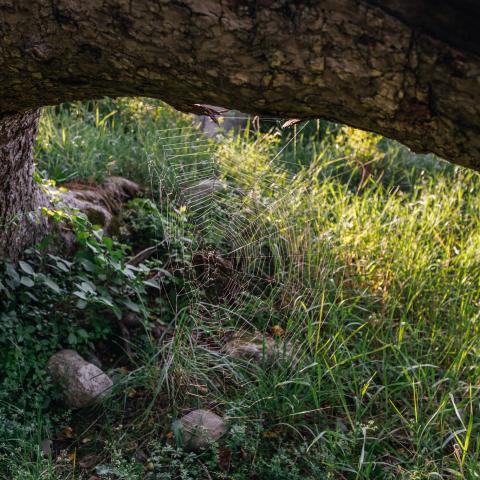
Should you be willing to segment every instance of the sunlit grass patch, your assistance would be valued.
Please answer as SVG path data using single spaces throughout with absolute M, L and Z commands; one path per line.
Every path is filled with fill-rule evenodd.
M 117 383 L 113 395 L 100 406 L 59 419 L 53 417 L 51 406 L 35 404 L 45 419 L 39 422 L 36 412 L 21 411 L 0 438 L 0 457 L 9 478 L 106 478 L 362 479 L 479 478 L 479 373 L 480 239 L 478 227 L 480 208 L 478 174 L 448 165 L 434 158 L 417 156 L 380 136 L 313 120 L 282 132 L 274 121 L 264 125 L 260 133 L 251 128 L 215 143 L 202 136 L 189 117 L 152 100 L 122 99 L 49 108 L 42 120 L 37 148 L 38 169 L 56 180 L 99 180 L 112 173 L 140 180 L 147 194 L 125 208 L 124 221 L 128 231 L 119 237 L 134 252 L 155 244 L 159 251 L 141 266 L 149 285 L 137 295 L 144 325 L 125 341 L 115 330 L 116 359 L 108 366 Z M 172 420 L 193 408 L 209 408 L 226 417 L 231 430 L 219 445 L 198 454 L 176 447 L 171 430 Z M 230 356 L 226 346 L 239 333 L 270 337 L 290 355 L 272 363 L 250 362 Z M 52 435 L 67 422 L 75 426 L 76 436 L 68 451 L 58 457 L 40 454 L 37 436 Z M 78 327 L 76 313 L 67 327 L 53 328 L 48 348 L 62 348 Z M 223 183 L 200 201 L 185 194 L 185 189 L 213 177 Z M 17 341 L 9 357 L 34 362 L 32 342 Z M 73 467 L 72 453 L 99 455 L 97 469 Z M 87 354 L 100 334 L 84 324 L 79 348 Z M 11 406 L 0 406 L 0 414 L 8 419 Z M 31 390 L 36 383 L 12 376 Z M 4 389 L 19 394 L 20 388 L 5 384 Z M 25 407 L 30 391 L 19 400 Z M 39 310 L 44 322 L 46 307 Z

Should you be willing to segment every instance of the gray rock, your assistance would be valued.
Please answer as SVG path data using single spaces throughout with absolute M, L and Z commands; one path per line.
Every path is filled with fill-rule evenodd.
M 90 353 L 86 359 L 87 363 L 91 363 L 101 369 L 102 369 L 102 363 L 98 356 L 96 354 L 92 353 Z
M 112 220 L 112 215 L 108 210 L 103 207 L 99 205 L 89 204 L 86 201 L 82 211 L 84 212 L 88 219 L 93 225 L 97 225 L 101 227 L 106 231 L 108 230 L 111 224 Z
M 204 448 L 220 439 L 228 431 L 225 421 L 219 416 L 214 413 L 207 410 L 199 409 L 191 412 L 175 422 L 172 427 L 178 441 L 188 448 L 195 450 Z
M 101 226 L 105 230 L 107 231 L 112 221 L 112 215 L 109 210 L 99 203 L 97 204 L 90 200 L 86 200 L 86 198 L 90 198 L 96 193 L 89 191 L 68 191 L 61 194 L 61 198 L 64 204 L 69 208 L 77 209 L 86 215 L 88 219 L 92 224 Z
M 106 179 L 102 186 L 103 191 L 110 201 L 110 204 L 114 211 L 118 210 L 119 203 L 122 203 L 129 199 L 133 198 L 139 195 L 140 191 L 140 186 L 136 183 L 123 177 L 111 176 Z M 112 201 L 114 205 L 111 205 Z
M 237 134 L 245 130 L 251 119 L 250 115 L 237 111 L 231 110 L 221 114 L 217 119 L 218 123 L 214 122 L 209 116 L 199 115 L 195 117 L 195 122 L 206 137 L 216 140 L 220 140 L 226 133 L 231 132 Z M 221 112 L 225 110 L 220 107 L 212 106 L 208 106 L 213 109 Z
M 63 385 L 63 395 L 65 404 L 70 408 L 81 408 L 90 405 L 97 399 L 106 395 L 110 390 L 113 384 L 111 379 L 98 367 L 86 361 L 76 352 L 72 350 L 63 350 L 53 355 L 49 360 L 46 367 L 47 370 L 55 382 Z
M 182 193 L 184 197 L 188 203 L 201 203 L 205 200 L 209 198 L 216 193 L 219 193 L 226 190 L 227 186 L 224 182 L 218 179 L 214 178 L 207 178 L 191 185 L 183 189 Z
M 76 183 L 66 185 L 72 188 L 64 192 L 60 192 L 60 199 L 67 208 L 72 208 L 77 209 L 84 213 L 92 224 L 99 225 L 107 231 L 111 225 L 114 215 L 120 213 L 122 204 L 129 199 L 137 196 L 140 192 L 140 187 L 134 182 L 122 177 L 113 177 L 107 178 L 101 187 Z
M 295 356 L 293 352 L 292 346 L 283 340 L 279 340 L 258 334 L 252 335 L 238 335 L 224 345 L 224 349 L 227 355 L 236 359 L 256 363 L 264 363 L 271 364 L 283 359 L 295 363 Z
M 130 312 L 125 312 L 122 317 L 121 321 L 124 326 L 128 328 L 135 328 L 139 327 L 143 325 L 142 318 L 140 315 L 129 311 Z

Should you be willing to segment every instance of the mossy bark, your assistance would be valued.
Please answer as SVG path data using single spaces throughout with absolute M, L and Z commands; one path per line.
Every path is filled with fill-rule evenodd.
M 41 239 L 46 232 L 48 224 L 47 220 L 41 213 L 41 207 L 48 204 L 46 197 L 35 182 L 33 177 L 34 167 L 32 148 L 37 129 L 39 114 L 38 109 L 8 116 L 0 120 L 0 258 L 5 257 L 16 258 L 25 247 Z
M 434 152 L 448 160 L 480 169 L 480 55 L 478 21 L 480 14 L 480 3 L 467 0 L 448 2 L 444 0 L 299 0 L 224 1 L 214 0 L 106 0 L 101 2 L 94 0 L 0 0 L 0 112 L 12 112 L 68 100 L 121 95 L 142 95 L 158 97 L 185 111 L 196 111 L 194 104 L 202 103 L 235 108 L 241 111 L 290 118 L 325 117 L 396 138 L 419 152 Z

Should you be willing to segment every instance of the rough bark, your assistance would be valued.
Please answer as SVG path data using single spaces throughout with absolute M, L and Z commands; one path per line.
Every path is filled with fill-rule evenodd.
M 14 258 L 21 252 L 24 247 L 40 240 L 47 230 L 47 220 L 40 213 L 40 207 L 49 203 L 33 178 L 34 165 L 32 151 L 32 147 L 37 129 L 39 110 L 32 110 L 5 117 L 0 122 L 0 258 L 6 256 Z
M 378 132 L 403 142 L 418 152 L 433 152 L 453 162 L 480 169 L 480 6 L 476 0 L 247 0 L 0 0 L 0 228 L 0 256 L 16 256 L 23 247 L 39 239 L 47 226 L 36 214 L 44 199 L 32 180 L 33 164 L 31 147 L 35 134 L 39 107 L 60 102 L 106 96 L 139 95 L 158 97 L 182 110 L 201 113 L 196 104 L 220 105 L 245 112 L 291 118 L 323 117 Z
M 195 111 L 194 104 L 203 103 L 235 108 L 241 111 L 295 118 L 324 117 L 378 132 L 401 141 L 420 152 L 432 151 L 453 162 L 480 169 L 480 66 L 478 25 L 480 4 L 473 0 L 258 0 L 157 0 L 0 0 L 0 112 L 12 112 L 68 100 L 121 95 L 145 95 L 158 97 L 183 110 Z

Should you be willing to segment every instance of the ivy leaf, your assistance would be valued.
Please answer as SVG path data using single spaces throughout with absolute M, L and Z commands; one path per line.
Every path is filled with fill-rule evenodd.
M 143 281 L 143 284 L 150 287 L 159 289 L 160 287 L 159 283 L 155 280 L 153 279 L 149 279 L 151 280 L 147 280 Z
M 87 259 L 82 259 L 80 262 L 80 263 L 87 272 L 94 272 L 96 268 L 96 267 L 94 263 Z
M 113 248 L 113 243 L 112 239 L 106 236 L 104 238 L 103 236 L 103 241 L 108 250 L 111 251 Z
M 89 336 L 87 331 L 84 329 L 80 328 L 77 332 L 80 337 L 84 339 L 88 339 Z
M 89 281 L 84 281 L 79 285 L 77 285 L 80 289 L 86 293 L 96 294 L 95 293 L 96 288 L 94 284 L 93 284 Z
M 29 297 L 33 302 L 37 302 L 39 301 L 37 297 L 30 292 L 27 291 L 26 293 L 25 291 L 25 295 Z
M 140 313 L 140 307 L 135 303 L 128 299 L 123 301 L 124 305 L 130 310 L 136 313 Z
M 22 271 L 28 275 L 33 276 L 35 272 L 34 271 L 32 267 L 27 262 L 23 261 L 19 261 L 19 265 Z
M 122 319 L 122 313 L 120 309 L 116 306 L 114 304 L 113 312 L 117 319 L 120 320 Z
M 60 293 L 61 291 L 61 290 L 57 283 L 47 277 L 46 276 L 43 280 L 46 286 L 47 286 L 51 289 L 56 293 Z
M 20 278 L 18 274 L 11 264 L 7 262 L 6 267 L 6 272 L 9 277 L 15 282 L 19 282 L 20 280 Z
M 134 271 L 133 273 L 130 268 L 127 266 L 123 271 L 124 276 L 130 279 L 134 279 L 135 277 Z
M 73 291 L 73 296 L 74 295 L 85 301 L 87 300 L 87 298 L 84 292 L 79 290 L 74 292 Z
M 85 309 L 87 305 L 87 302 L 85 300 L 79 299 L 76 304 L 76 307 L 81 310 Z
M 58 269 L 66 273 L 69 273 L 69 269 L 67 265 L 63 262 L 59 261 L 57 261 L 56 266 Z
M 105 297 L 100 297 L 98 300 L 99 302 L 112 308 L 114 308 L 114 305 L 111 300 Z
M 22 276 L 20 280 L 20 283 L 25 286 L 30 288 L 34 286 L 34 283 L 32 279 L 28 277 L 24 276 Z

